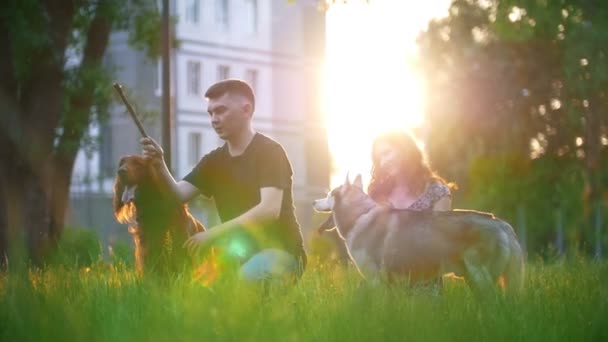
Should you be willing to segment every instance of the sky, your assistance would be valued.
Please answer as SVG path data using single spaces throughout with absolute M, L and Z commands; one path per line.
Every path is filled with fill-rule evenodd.
M 396 129 L 407 130 L 421 125 L 424 119 L 422 108 L 425 96 L 418 72 L 414 66 L 417 55 L 416 37 L 427 25 L 431 18 L 447 16 L 450 0 L 431 0 L 414 2 L 402 0 L 351 0 L 346 4 L 332 4 L 326 14 L 326 53 L 323 96 L 329 147 L 333 158 L 334 168 L 330 185 L 335 186 L 343 182 L 347 172 L 353 176 L 360 172 L 366 185 L 369 181 L 369 173 L 371 165 L 371 146 L 374 137 L 383 132 Z

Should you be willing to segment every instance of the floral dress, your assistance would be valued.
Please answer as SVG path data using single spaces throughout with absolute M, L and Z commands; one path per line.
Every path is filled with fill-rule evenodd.
M 434 181 L 428 185 L 424 192 L 420 195 L 416 201 L 415 201 L 406 209 L 422 211 L 427 210 L 432 210 L 433 206 L 441 199 L 445 197 L 451 197 L 451 193 L 448 186 L 438 181 Z

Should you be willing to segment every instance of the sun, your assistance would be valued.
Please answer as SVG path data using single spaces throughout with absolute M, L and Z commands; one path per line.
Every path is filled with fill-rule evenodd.
M 326 54 L 324 96 L 324 107 L 329 147 L 333 162 L 332 186 L 339 184 L 347 172 L 362 174 L 364 183 L 368 182 L 371 163 L 371 145 L 374 137 L 385 131 L 399 129 L 406 130 L 420 126 L 423 122 L 423 104 L 424 96 L 420 76 L 415 67 L 416 49 L 415 38 L 431 18 L 447 14 L 449 0 L 418 2 L 413 7 L 413 2 L 400 0 L 381 0 L 363 1 L 351 0 L 346 3 L 331 4 L 326 15 Z

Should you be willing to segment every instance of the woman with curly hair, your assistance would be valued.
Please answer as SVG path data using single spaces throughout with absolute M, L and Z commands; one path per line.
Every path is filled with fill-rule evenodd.
M 390 206 L 397 209 L 426 210 L 437 210 L 442 211 L 451 210 L 451 194 L 450 189 L 455 187 L 452 183 L 448 183 L 431 169 L 421 149 L 411 135 L 405 132 L 390 132 L 377 137 L 373 143 L 372 154 L 372 172 L 371 179 L 368 189 L 368 194 L 376 201 Z

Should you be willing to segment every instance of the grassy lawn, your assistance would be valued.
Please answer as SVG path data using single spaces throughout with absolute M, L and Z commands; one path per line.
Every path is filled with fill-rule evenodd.
M 0 274 L 0 341 L 222 341 L 353 341 L 357 340 L 422 341 L 436 340 L 475 341 L 608 341 L 608 263 L 577 260 L 557 264 L 529 263 L 524 293 L 516 297 L 499 296 L 482 301 L 476 301 L 461 280 L 447 278 L 441 295 L 428 288 L 375 284 L 361 281 L 353 271 L 331 266 L 312 266 L 296 286 L 273 285 L 263 288 L 226 280 L 206 288 L 185 275 L 168 281 L 138 278 L 130 268 L 108 266 L 100 263 L 90 268 L 76 269 L 56 268 L 22 274 Z

